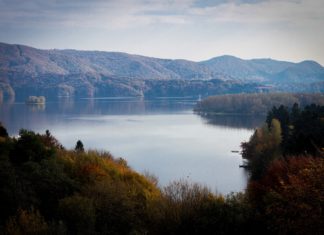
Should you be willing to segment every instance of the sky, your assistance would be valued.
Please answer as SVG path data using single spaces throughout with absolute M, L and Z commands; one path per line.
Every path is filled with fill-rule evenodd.
M 246 59 L 257 58 L 269 58 L 297 62 L 305 60 L 314 60 L 324 65 L 324 0 L 13 0 L 12 0 L 0 0 L 0 42 L 15 44 L 22 44 L 44 49 L 67 49 L 117 51 L 161 58 L 184 59 L 199 61 L 222 55 L 231 55 Z

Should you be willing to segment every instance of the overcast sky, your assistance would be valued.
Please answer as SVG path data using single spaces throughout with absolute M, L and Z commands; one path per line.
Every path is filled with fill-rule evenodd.
M 245 58 L 269 58 L 299 62 L 308 59 L 316 60 L 324 66 L 324 0 L 185 0 L 40 0 L 0 0 L 0 42 L 29 45 L 34 47 L 48 49 L 56 48 L 61 49 L 69 48 L 87 50 L 121 51 L 130 53 L 163 58 L 180 58 L 198 61 L 225 54 Z

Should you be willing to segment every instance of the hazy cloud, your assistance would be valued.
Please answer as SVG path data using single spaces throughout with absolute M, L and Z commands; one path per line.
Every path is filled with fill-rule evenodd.
M 200 8 L 210 7 L 219 6 L 217 5 L 232 3 L 240 5 L 243 4 L 257 4 L 261 2 L 268 1 L 266 0 L 196 0 L 193 6 L 196 7 L 202 7 Z
M 186 57 L 190 59 L 205 59 L 218 53 L 229 54 L 246 57 L 270 56 L 284 59 L 284 55 L 289 59 L 298 60 L 306 57 L 324 61 L 324 53 L 322 43 L 324 39 L 324 33 L 322 29 L 324 22 L 324 2 L 319 0 L 176 0 L 82 0 L 0 0 L 0 28 L 1 32 L 0 41 L 25 43 L 45 47 L 114 50 L 119 50 L 155 56 L 174 57 Z M 59 40 L 59 35 L 65 39 Z
M 193 23 L 201 21 L 205 23 L 220 22 L 251 23 L 275 23 L 280 22 L 294 24 L 318 22 L 318 24 L 322 24 L 324 16 L 324 5 L 321 0 L 310 0 L 296 1 L 288 0 L 284 1 L 274 0 L 234 0 L 230 1 L 220 0 L 200 0 L 196 1 L 192 0 L 165 1 L 143 0 L 116 0 L 111 1 L 95 0 L 91 1 L 85 0 L 72 0 L 68 1 L 56 0 L 50 0 L 46 1 L 38 0 L 25 1 L 17 0 L 0 0 L 0 24 L 4 25 L 7 24 L 19 27 L 27 26 L 31 25 L 36 26 L 53 25 L 62 26 L 76 26 L 114 28 L 137 27 L 137 26 L 160 23 L 175 24 Z

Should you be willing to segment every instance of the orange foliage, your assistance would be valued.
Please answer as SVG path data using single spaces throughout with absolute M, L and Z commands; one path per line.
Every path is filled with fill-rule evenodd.
M 91 178 L 95 180 L 98 180 L 103 177 L 107 175 L 104 171 L 99 165 L 95 164 L 86 164 L 80 168 L 80 172 L 79 173 L 84 176 L 89 176 L 87 177 Z
M 274 161 L 270 166 L 265 176 L 259 181 L 254 181 L 249 184 L 248 191 L 251 200 L 258 209 L 260 209 L 269 222 L 268 226 L 273 230 L 281 234 L 285 234 L 289 233 L 296 234 L 324 234 L 324 169 L 324 158 L 300 157 L 292 157 L 285 161 L 281 160 Z

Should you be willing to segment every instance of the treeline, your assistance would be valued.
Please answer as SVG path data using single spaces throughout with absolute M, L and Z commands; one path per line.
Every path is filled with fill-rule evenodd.
M 278 107 L 282 105 L 290 107 L 295 103 L 299 104 L 299 106 L 303 107 L 310 104 L 315 103 L 320 105 L 324 105 L 324 94 L 281 93 L 258 93 L 256 94 L 229 94 L 209 97 L 197 103 L 194 109 L 196 112 L 204 114 L 212 114 L 210 113 L 219 114 L 266 114 L 268 110 L 275 106 Z
M 244 157 L 248 160 L 248 166 L 252 176 L 245 193 L 232 194 L 225 196 L 213 193 L 206 187 L 184 181 L 174 182 L 163 188 L 158 188 L 156 178 L 148 174 L 144 176 L 135 172 L 128 167 L 126 160 L 113 158 L 108 152 L 86 151 L 81 141 L 78 141 L 74 150 L 66 150 L 47 130 L 45 134 L 37 134 L 31 131 L 21 130 L 18 138 L 9 137 L 5 128 L 0 125 L 0 199 L 2 207 L 0 213 L 0 230 L 5 235 L 34 234 L 216 234 L 324 234 L 324 160 L 323 156 L 324 106 L 310 105 L 302 109 L 295 105 L 291 109 L 283 106 L 273 108 L 269 113 L 265 125 L 255 131 L 249 142 L 242 144 Z
M 314 104 L 306 106 L 301 110 L 296 102 L 291 108 L 286 107 L 282 105 L 278 107 L 273 107 L 268 113 L 265 124 L 261 128 L 257 128 L 248 142 L 242 144 L 242 157 L 248 160 L 248 166 L 251 171 L 253 179 L 259 179 L 264 173 L 271 162 L 277 159 L 286 159 L 292 156 L 303 156 L 324 157 L 324 106 L 316 105 Z

